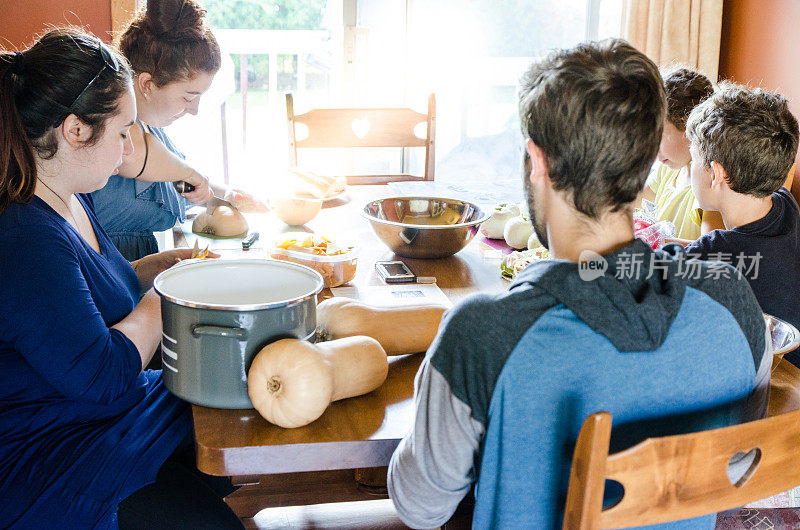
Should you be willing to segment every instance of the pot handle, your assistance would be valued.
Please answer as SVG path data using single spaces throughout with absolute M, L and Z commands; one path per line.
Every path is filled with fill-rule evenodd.
M 215 336 L 229 338 L 233 338 L 239 340 L 247 340 L 247 330 L 239 327 L 232 327 L 213 325 L 195 325 L 192 329 L 192 333 L 194 337 L 205 336 Z

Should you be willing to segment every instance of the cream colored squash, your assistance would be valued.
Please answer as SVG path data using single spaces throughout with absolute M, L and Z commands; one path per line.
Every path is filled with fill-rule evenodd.
M 245 218 L 241 213 L 226 206 L 219 206 L 210 214 L 204 212 L 198 215 L 194 220 L 192 226 L 192 232 L 199 234 L 206 234 L 221 237 L 236 237 L 245 235 L 248 231 L 248 224 Z
M 381 344 L 388 355 L 397 355 L 422 352 L 426 351 L 435 337 L 443 314 L 447 308 L 440 305 L 410 305 L 398 307 L 377 307 L 364 304 L 355 300 L 343 297 L 334 297 L 321 302 L 317 307 L 317 340 L 328 340 L 357 335 L 363 335 L 374 338 Z
M 329 342 L 314 344 L 298 339 L 283 339 L 267 345 L 255 357 L 248 373 L 248 392 L 254 407 L 267 421 L 285 428 L 293 428 L 309 424 L 321 416 L 331 402 L 367 393 L 380 386 L 388 376 L 388 364 L 386 353 L 376 340 L 363 336 L 355 336 Z

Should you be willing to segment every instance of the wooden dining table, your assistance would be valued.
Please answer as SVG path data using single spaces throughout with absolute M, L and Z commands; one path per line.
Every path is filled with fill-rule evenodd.
M 241 488 L 226 499 L 240 517 L 252 517 L 263 508 L 385 498 L 386 467 L 396 446 L 412 425 L 414 412 L 413 394 L 414 380 L 424 353 L 391 357 L 387 380 L 377 389 L 365 395 L 332 403 L 319 419 L 304 427 L 285 429 L 269 423 L 254 410 L 223 410 L 194 405 L 192 409 L 198 468 L 207 474 L 231 477 Z M 501 277 L 499 266 L 504 252 L 489 245 L 479 235 L 454 256 L 440 259 L 410 259 L 397 256 L 379 240 L 359 212 L 369 200 L 391 196 L 391 189 L 387 185 L 348 186 L 346 195 L 328 203 L 305 228 L 327 236 L 331 240 L 355 244 L 358 248 L 357 274 L 350 284 L 357 288 L 384 285 L 374 268 L 376 261 L 402 259 L 417 276 L 435 276 L 437 285 L 452 303 L 474 292 L 501 292 L 510 284 Z M 282 224 L 273 213 L 247 215 L 251 231 L 259 231 L 260 239 L 253 249 L 243 252 L 240 240 L 211 241 L 212 248 L 224 257 L 266 257 L 273 242 L 288 230 L 298 230 Z M 776 357 L 773 372 L 769 415 L 800 408 L 800 370 Z M 174 246 L 192 246 L 195 238 L 189 221 L 173 230 Z M 323 289 L 319 300 L 333 296 L 331 289 Z M 198 245 L 202 248 L 210 240 L 201 237 Z
M 225 410 L 193 405 L 193 415 L 198 468 L 207 474 L 232 477 L 234 483 L 246 485 L 226 499 L 240 516 L 249 517 L 266 507 L 386 498 L 385 479 L 386 467 L 396 446 L 412 425 L 414 410 L 413 395 L 414 377 L 424 356 L 423 352 L 390 358 L 387 380 L 377 389 L 365 395 L 332 403 L 321 417 L 305 427 L 286 429 L 269 423 L 254 410 Z M 356 277 L 349 283 L 357 288 L 384 285 L 373 265 L 380 260 L 402 259 L 417 276 L 434 276 L 439 288 L 453 304 L 471 293 L 482 291 L 497 292 L 507 289 L 509 284 L 500 275 L 500 263 L 503 253 L 476 238 L 454 256 L 440 259 L 411 259 L 397 256 L 379 240 L 360 213 L 367 201 L 392 195 L 391 189 L 385 185 L 349 186 L 345 196 L 326 203 L 321 211 L 305 228 L 324 235 L 333 241 L 354 244 L 358 249 Z M 242 251 L 240 240 L 210 240 L 200 237 L 198 243 L 201 249 L 207 244 L 223 257 L 266 257 L 273 242 L 289 229 L 273 214 L 246 214 L 251 231 L 259 231 L 259 240 L 251 250 Z M 191 220 L 173 230 L 174 246 L 192 246 L 197 236 L 191 233 Z M 318 299 L 332 297 L 331 289 L 324 289 Z

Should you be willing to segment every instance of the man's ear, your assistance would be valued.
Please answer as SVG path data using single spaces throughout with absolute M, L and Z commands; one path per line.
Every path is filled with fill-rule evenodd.
M 721 187 L 728 188 L 728 177 L 727 172 L 723 166 L 719 163 L 713 160 L 711 163 L 712 176 L 710 186 L 713 189 L 721 189 Z
M 88 141 L 92 134 L 92 128 L 83 122 L 75 114 L 70 114 L 62 123 L 59 128 L 66 142 L 75 149 L 81 148 Z
M 137 87 L 139 92 L 147 99 L 152 91 L 155 85 L 152 75 L 146 72 L 142 72 L 137 75 L 135 79 L 135 83 Z
M 528 139 L 526 147 L 529 156 L 531 169 L 529 177 L 532 184 L 536 183 L 540 178 L 549 178 L 545 155 L 544 154 L 540 147 L 535 144 L 532 139 Z

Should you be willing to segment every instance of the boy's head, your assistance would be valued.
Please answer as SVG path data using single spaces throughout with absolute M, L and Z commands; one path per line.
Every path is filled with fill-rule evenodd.
M 703 74 L 686 67 L 673 67 L 662 74 L 667 100 L 667 112 L 664 130 L 658 154 L 658 160 L 673 169 L 677 169 L 688 165 L 691 160 L 688 140 L 685 134 L 687 120 L 693 108 L 713 94 L 714 87 L 711 81 Z
M 691 143 L 692 161 L 692 185 L 700 207 L 711 210 L 718 210 L 727 193 L 733 192 L 760 198 L 767 197 L 781 187 L 794 160 L 798 146 L 798 122 L 788 108 L 787 100 L 781 95 L 725 82 L 716 93 L 693 110 L 687 123 L 687 135 Z
M 523 134 L 528 141 L 523 179 L 533 223 L 541 242 L 547 244 L 544 220 L 548 197 L 554 193 L 559 194 L 572 210 L 594 222 L 607 212 L 619 212 L 630 206 L 644 186 L 649 169 L 655 158 L 661 138 L 665 112 L 664 90 L 656 64 L 623 40 L 614 39 L 596 43 L 581 44 L 571 49 L 555 51 L 547 58 L 531 66 L 521 81 L 519 110 Z

